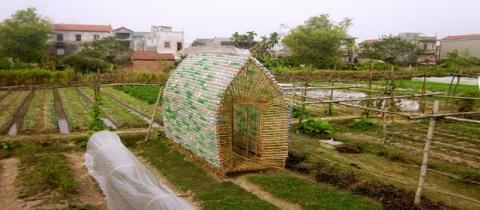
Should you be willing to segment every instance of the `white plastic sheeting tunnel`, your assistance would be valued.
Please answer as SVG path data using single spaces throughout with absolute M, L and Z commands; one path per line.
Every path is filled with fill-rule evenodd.
M 148 210 L 187 210 L 194 209 L 189 202 L 182 198 L 176 196 L 174 192 L 167 187 L 159 184 L 157 180 L 135 157 L 122 143 L 118 135 L 109 131 L 100 131 L 92 135 L 88 142 L 85 157 L 86 166 L 90 175 L 97 181 L 107 200 L 108 208 L 114 210 L 139 210 L 143 209 Z

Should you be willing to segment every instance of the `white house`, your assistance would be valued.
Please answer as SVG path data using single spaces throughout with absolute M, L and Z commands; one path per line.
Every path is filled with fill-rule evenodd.
M 101 39 L 106 37 L 111 36 L 112 28 L 110 25 L 97 25 L 75 24 L 54 24 L 54 33 L 50 40 L 53 44 L 50 54 L 57 55 L 61 55 L 68 54 L 73 52 L 77 49 L 78 45 L 85 42 L 89 42 L 97 39 Z
M 144 46 L 143 50 L 152 50 L 162 54 L 167 53 L 175 54 L 184 47 L 184 31 L 173 31 L 171 26 L 151 26 L 151 32 L 144 33 Z M 141 42 L 137 40 L 136 42 Z

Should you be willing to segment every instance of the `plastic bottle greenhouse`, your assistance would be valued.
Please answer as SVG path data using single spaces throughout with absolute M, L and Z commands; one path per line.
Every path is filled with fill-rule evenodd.
M 288 105 L 278 84 L 271 73 L 254 58 L 247 54 L 235 51 L 215 50 L 203 50 L 190 53 L 173 72 L 164 89 L 163 102 L 164 123 L 166 136 L 180 146 L 185 148 L 199 159 L 208 164 L 209 168 L 224 174 L 229 172 L 255 170 L 284 167 L 288 149 L 289 125 Z

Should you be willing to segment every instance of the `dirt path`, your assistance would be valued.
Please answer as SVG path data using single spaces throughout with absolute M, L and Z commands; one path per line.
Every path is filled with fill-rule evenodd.
M 77 197 L 81 203 L 86 204 L 90 204 L 94 205 L 98 209 L 103 209 L 107 210 L 107 206 L 105 198 L 97 184 L 94 181 L 89 175 L 84 163 L 83 153 L 77 152 L 73 153 L 65 154 L 75 180 L 77 180 L 80 184 L 78 191 L 79 192 Z
M 261 199 L 266 201 L 279 208 L 285 210 L 297 210 L 301 209 L 300 205 L 292 203 L 289 202 L 278 198 L 269 193 L 264 191 L 258 186 L 249 182 L 246 178 L 246 175 L 241 175 L 232 178 L 229 180 L 241 187 L 257 196 Z
M 41 202 L 39 201 L 30 201 L 26 202 L 19 199 L 17 199 L 18 194 L 17 190 L 14 185 L 15 180 L 18 175 L 18 166 L 20 162 L 18 159 L 11 158 L 7 159 L 0 160 L 0 203 L 0 208 L 5 209 L 13 210 L 30 209 Z

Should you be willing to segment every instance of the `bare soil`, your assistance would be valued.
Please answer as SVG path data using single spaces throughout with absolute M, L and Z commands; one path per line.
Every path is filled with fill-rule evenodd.
M 96 207 L 96 209 L 107 210 L 107 206 L 105 198 L 96 182 L 89 175 L 84 162 L 83 153 L 77 152 L 65 154 L 69 163 L 69 167 L 71 168 L 73 176 L 80 184 L 78 191 L 78 196 L 76 196 L 80 203 L 86 204 L 90 204 Z
M 25 201 L 18 199 L 18 192 L 14 184 L 15 180 L 19 173 L 18 170 L 18 166 L 20 162 L 18 159 L 12 158 L 0 160 L 0 205 L 2 209 L 15 210 L 30 209 L 41 203 L 39 200 L 35 201 Z

